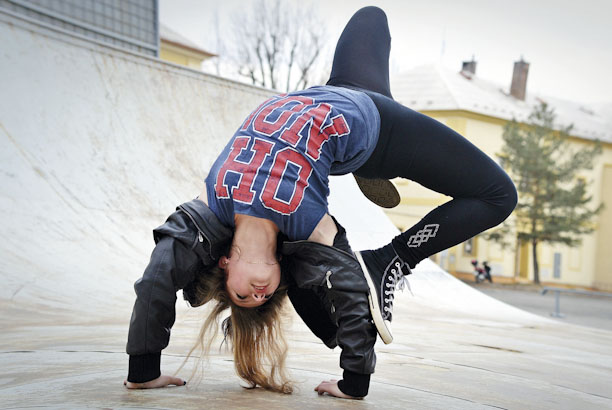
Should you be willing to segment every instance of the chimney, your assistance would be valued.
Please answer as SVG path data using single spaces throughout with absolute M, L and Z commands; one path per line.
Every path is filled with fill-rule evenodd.
M 463 61 L 461 71 L 465 73 L 470 73 L 475 76 L 476 68 L 476 62 L 474 58 L 474 56 L 472 56 L 472 60 L 470 61 Z
M 520 100 L 525 101 L 527 80 L 529 67 L 529 63 L 525 62 L 521 55 L 521 60 L 514 63 L 514 67 L 512 81 L 510 89 L 510 94 L 514 97 Z
M 476 68 L 476 64 L 477 64 L 474 58 L 474 56 L 473 55 L 471 61 L 463 61 L 462 66 L 462 68 L 460 74 L 467 78 L 468 79 L 472 79 L 473 76 L 475 76 Z

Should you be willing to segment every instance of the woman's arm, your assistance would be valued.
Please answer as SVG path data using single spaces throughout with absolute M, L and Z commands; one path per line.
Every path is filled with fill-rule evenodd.
M 283 252 L 287 257 L 288 266 L 287 271 L 291 272 L 297 286 L 306 289 L 317 288 L 322 290 L 326 299 L 333 305 L 334 316 L 337 324 L 336 340 L 341 349 L 340 364 L 344 371 L 344 379 L 339 382 L 323 382 L 317 387 L 317 391 L 332 394 L 338 389 L 342 394 L 353 398 L 367 396 L 371 374 L 374 370 L 375 360 L 374 346 L 376 339 L 376 331 L 371 319 L 367 296 L 369 289 L 357 261 L 353 256 L 343 228 L 335 222 L 336 234 L 332 246 L 325 246 L 309 241 L 286 242 L 283 246 Z
M 128 335 L 127 352 L 130 356 L 129 361 L 129 371 L 127 381 L 133 383 L 144 383 L 157 379 L 161 375 L 160 368 L 161 351 L 168 346 L 172 326 L 175 320 L 175 308 L 177 291 L 193 281 L 199 261 L 197 256 L 176 239 L 166 236 L 159 241 L 154 249 L 149 263 L 143 275 L 134 285 L 135 291 L 137 296 L 132 313 Z
M 134 285 L 137 297 L 133 308 L 128 337 L 127 352 L 130 356 L 129 373 L 126 386 L 130 383 L 138 383 L 142 389 L 143 384 L 151 382 L 159 383 L 161 351 L 168 346 L 171 328 L 175 320 L 176 291 L 185 288 L 194 281 L 195 275 L 202 272 L 208 264 L 214 264 L 220 250 L 231 237 L 231 230 L 223 226 L 202 201 L 194 200 L 180 206 L 178 210 L 169 216 L 165 223 L 154 230 L 154 237 L 157 244 L 153 252 L 149 263 L 142 277 Z

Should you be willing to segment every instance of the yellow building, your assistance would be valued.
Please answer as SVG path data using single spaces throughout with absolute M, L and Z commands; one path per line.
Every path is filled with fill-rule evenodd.
M 164 60 L 191 68 L 200 70 L 203 61 L 216 55 L 202 49 L 197 45 L 169 28 L 160 23 L 160 44 L 159 57 Z
M 597 219 L 597 229 L 593 234 L 585 235 L 582 244 L 574 249 L 559 245 L 540 244 L 538 250 L 541 282 L 563 284 L 608 290 L 612 290 L 612 259 L 608 254 L 612 247 L 612 105 L 587 106 L 546 96 L 535 96 L 526 91 L 528 64 L 522 60 L 516 63 L 510 90 L 479 78 L 475 74 L 475 61 L 465 63 L 461 71 L 454 71 L 435 65 L 420 66 L 391 79 L 394 98 L 403 104 L 438 120 L 464 136 L 497 161 L 503 144 L 502 135 L 504 125 L 513 118 L 524 123 L 535 104 L 545 101 L 555 110 L 557 125 L 574 124 L 571 141 L 575 145 L 592 144 L 596 138 L 604 143 L 604 152 L 596 161 L 594 168 L 581 175 L 591 182 L 590 192 L 593 196 L 593 205 L 604 201 L 606 207 Z M 533 277 L 531 245 L 516 245 L 509 249 L 504 249 L 477 236 L 466 242 L 431 257 L 445 269 L 459 276 L 471 275 L 473 271 L 471 260 L 488 261 L 495 279 L 500 282 L 531 281 Z M 401 205 L 386 212 L 400 229 L 405 230 L 417 222 L 433 208 L 449 200 L 446 196 L 428 190 L 414 182 L 397 179 L 397 183 L 402 197 Z

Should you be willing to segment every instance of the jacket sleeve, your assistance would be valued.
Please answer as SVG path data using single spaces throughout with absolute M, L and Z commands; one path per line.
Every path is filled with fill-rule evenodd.
M 179 240 L 171 236 L 161 236 L 153 252 L 149 263 L 142 277 L 136 281 L 134 287 L 136 294 L 136 299 L 131 317 L 126 350 L 130 356 L 128 382 L 144 382 L 160 377 L 160 359 L 161 351 L 169 344 L 170 332 L 175 320 L 175 314 L 176 292 L 194 280 L 196 272 L 204 267 L 197 255 L 188 248 Z M 173 214 L 163 226 L 176 228 L 181 225 L 180 216 Z
M 339 382 L 339 387 L 344 393 L 356 397 L 364 397 L 368 393 L 370 374 L 374 372 L 376 361 L 374 346 L 377 334 L 371 318 L 367 296 L 369 289 L 358 263 L 351 253 L 312 242 L 301 241 L 283 244 L 283 252 L 292 260 L 291 273 L 299 287 L 307 289 L 320 288 L 331 304 L 333 315 L 337 324 L 336 341 L 342 350 L 340 357 L 340 367 L 344 369 L 344 379 Z
M 374 372 L 376 357 L 374 351 L 374 346 L 376 339 L 376 331 L 373 332 L 374 327 L 370 325 L 368 331 L 368 325 L 364 325 L 365 333 L 374 332 L 365 336 L 365 348 L 369 353 L 364 357 L 364 361 L 371 362 L 371 373 L 362 373 L 353 371 L 342 366 L 342 356 L 341 359 L 341 366 L 344 370 L 343 375 L 343 379 L 337 383 L 341 391 L 353 397 L 363 397 L 368 394 L 370 379 L 370 374 Z M 345 230 L 333 216 L 332 217 L 339 231 L 334 239 L 333 246 L 349 254 L 353 254 Z M 367 311 L 364 316 L 363 311 L 361 316 L 370 319 L 369 306 Z M 358 277 L 360 271 L 359 269 L 355 271 Z M 360 300 L 360 306 L 363 306 L 363 300 Z M 358 282 L 362 282 L 364 278 L 360 278 Z M 340 340 L 344 339 L 341 334 Z
M 181 289 L 185 289 L 184 296 L 193 306 L 204 303 L 196 300 L 193 286 L 195 277 L 216 261 L 220 253 L 231 238 L 231 231 L 220 223 L 204 203 L 198 199 L 181 205 L 178 210 L 171 215 L 164 224 L 154 230 L 154 238 L 157 245 L 153 251 L 150 261 L 143 275 L 135 284 L 136 299 L 131 317 L 126 351 L 130 356 L 128 381 L 140 383 L 155 379 L 160 376 L 160 361 L 161 351 L 169 344 L 170 332 L 175 320 L 176 292 Z
M 335 312 L 338 325 L 337 342 L 342 351 L 340 357 L 340 366 L 344 371 L 343 380 L 339 382 L 340 389 L 346 394 L 356 397 L 365 397 L 368 392 L 370 374 L 374 373 L 376 362 L 374 347 L 377 333 L 372 323 L 367 296 L 367 290 L 350 290 L 334 287 L 334 274 L 340 275 L 338 271 L 329 277 L 332 286 L 328 290 L 328 294 Z

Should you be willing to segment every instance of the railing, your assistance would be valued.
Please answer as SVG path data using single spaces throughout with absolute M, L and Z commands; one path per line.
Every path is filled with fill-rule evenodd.
M 550 313 L 551 316 L 560 318 L 565 317 L 560 311 L 560 293 L 566 293 L 579 294 L 591 296 L 599 296 L 612 297 L 612 293 L 606 293 L 575 289 L 569 289 L 554 287 L 544 287 L 541 292 L 542 296 L 543 295 L 550 291 L 555 293 L 555 311 Z

